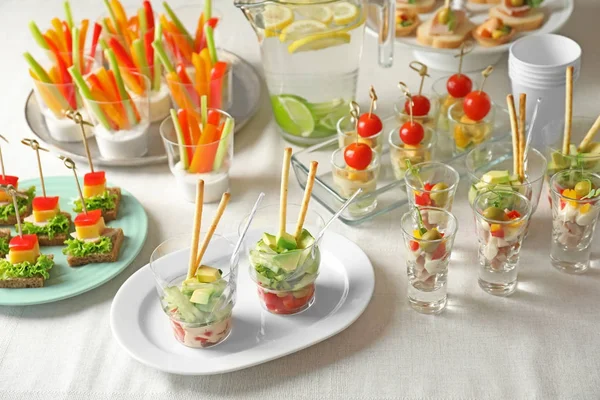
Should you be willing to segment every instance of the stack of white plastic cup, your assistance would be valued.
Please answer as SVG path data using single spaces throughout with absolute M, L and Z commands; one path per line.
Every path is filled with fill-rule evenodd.
M 541 128 L 549 121 L 559 119 L 564 115 L 566 83 L 566 70 L 569 65 L 574 67 L 574 82 L 579 77 L 582 51 L 580 46 L 573 40 L 563 36 L 554 34 L 543 34 L 539 35 L 528 35 L 512 44 L 509 53 L 509 76 L 511 80 L 513 96 L 517 97 L 521 93 L 527 93 L 527 117 L 530 121 L 537 98 L 542 98 L 542 103 L 539 110 L 535 128 L 532 133 L 533 145 L 539 145 L 544 142 L 541 133 Z

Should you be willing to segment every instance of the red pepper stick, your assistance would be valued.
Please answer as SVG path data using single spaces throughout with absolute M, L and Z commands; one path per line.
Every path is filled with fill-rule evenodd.
M 63 59 L 60 54 L 60 50 L 59 49 L 54 42 L 45 35 L 44 37 L 56 59 L 56 61 L 60 78 L 60 84 L 59 89 L 69 104 L 73 109 L 77 109 L 75 91 L 75 86 L 70 87 L 69 85 L 73 83 L 71 76 L 68 71 L 68 67 Z
M 67 53 L 69 53 L 69 60 L 68 67 L 72 66 L 73 65 L 73 61 L 71 56 L 73 52 L 72 43 L 72 39 L 71 30 L 70 30 L 66 21 L 63 21 L 63 35 L 65 39 L 65 45 L 67 49 Z
M 195 90 L 192 82 L 188 75 L 184 63 L 179 63 L 176 67 L 176 71 L 182 85 L 184 85 L 184 89 L 188 94 L 192 100 L 193 104 L 199 104 L 198 95 Z
M 193 145 L 188 116 L 187 109 L 180 109 L 177 113 L 186 147 L 186 151 L 188 156 L 188 160 L 191 160 L 193 157 L 193 148 L 189 146 Z
M 226 73 L 227 69 L 227 63 L 220 61 L 216 63 L 211 72 L 210 89 L 210 97 L 209 101 L 210 107 L 220 109 L 222 108 L 222 97 L 224 77 Z
M 97 46 L 102 29 L 102 26 L 98 23 L 97 22 L 94 24 L 94 28 L 92 40 L 90 55 L 91 58 L 95 58 L 97 47 Z
M 148 31 L 154 29 L 154 14 L 152 6 L 150 2 L 151 1 L 146 0 L 143 2 L 143 6 L 145 10 L 145 12 L 147 23 L 147 27 Z
M 119 62 L 126 70 L 131 71 L 139 71 L 132 59 L 119 41 L 114 37 L 109 38 L 109 44 L 110 48 L 114 51 L 115 55 Z M 140 83 L 138 77 L 134 75 L 131 75 L 131 79 L 140 87 Z

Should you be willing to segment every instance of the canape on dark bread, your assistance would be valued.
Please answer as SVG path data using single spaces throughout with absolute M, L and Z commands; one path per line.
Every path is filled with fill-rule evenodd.
M 45 255 L 40 253 L 39 245 L 37 236 L 33 234 L 25 234 L 12 237 L 9 242 L 9 249 L 7 257 L 0 259 L 0 288 L 38 288 L 44 285 L 45 280 L 49 278 L 49 270 L 54 266 L 53 255 Z

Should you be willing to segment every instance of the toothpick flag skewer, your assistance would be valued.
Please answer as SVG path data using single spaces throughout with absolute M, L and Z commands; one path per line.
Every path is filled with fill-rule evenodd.
M 84 125 L 93 126 L 90 122 L 84 120 L 80 112 L 71 110 L 66 112 L 66 116 L 80 126 L 83 141 L 90 170 L 93 174 L 94 170 L 93 163 L 86 134 Z
M 374 87 L 371 84 L 369 92 L 369 96 L 371 100 L 370 107 L 369 111 L 368 118 L 371 118 L 371 116 L 374 110 L 376 110 L 376 105 L 378 98 L 375 91 Z
M 0 184 L 0 189 L 5 191 L 12 197 L 13 205 L 15 210 L 15 214 L 17 222 L 17 231 L 19 236 L 22 237 L 23 235 L 22 230 L 22 226 L 17 199 L 17 197 L 26 198 L 28 197 L 25 194 L 18 192 L 14 186 L 9 184 L 5 186 Z
M 69 169 L 73 171 L 74 176 L 79 195 L 82 206 L 83 211 L 86 215 L 88 212 L 85 203 L 85 201 L 81 187 L 80 183 L 79 182 L 76 170 L 76 166 L 73 160 L 67 157 L 63 156 L 59 156 L 60 159 L 63 160 L 65 166 Z
M 418 73 L 421 78 L 418 94 L 420 96 L 422 93 L 425 77 L 429 77 L 430 75 L 426 72 L 428 72 L 428 67 L 424 64 L 420 62 L 416 61 L 414 61 L 409 64 L 409 67 Z
M 36 153 L 37 162 L 41 185 L 42 189 L 43 197 L 47 197 L 46 194 L 45 183 L 43 173 L 40 156 L 39 151 L 44 151 L 48 152 L 50 150 L 40 147 L 39 143 L 34 139 L 22 139 L 21 143 L 32 148 Z
M 1 147 L 3 146 L 0 146 L 0 166 L 1 170 L 2 178 L 5 178 L 5 169 L 2 152 Z M 7 144 L 8 142 L 8 141 L 4 136 L 0 135 L 0 139 L 4 140 Z

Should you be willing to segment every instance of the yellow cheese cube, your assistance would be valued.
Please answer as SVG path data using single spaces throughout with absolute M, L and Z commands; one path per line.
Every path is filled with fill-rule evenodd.
M 49 210 L 39 211 L 33 210 L 33 214 L 35 222 L 46 222 L 53 218 L 58 214 L 59 210 L 58 206 L 57 208 L 53 210 Z
M 83 240 L 84 239 L 92 239 L 101 236 L 105 228 L 104 218 L 100 218 L 100 220 L 94 225 L 80 226 L 76 226 L 76 233 L 78 238 Z
M 12 199 L 8 193 L 3 190 L 0 190 L 0 202 L 12 202 Z
M 105 192 L 106 188 L 106 184 L 105 183 L 97 185 L 89 186 L 84 185 L 83 190 L 83 192 L 84 198 L 88 198 L 101 195 Z
M 39 245 L 37 243 L 33 249 L 23 251 L 23 250 L 20 251 L 10 250 L 8 254 L 8 261 L 13 264 L 25 262 L 35 263 L 40 255 Z

